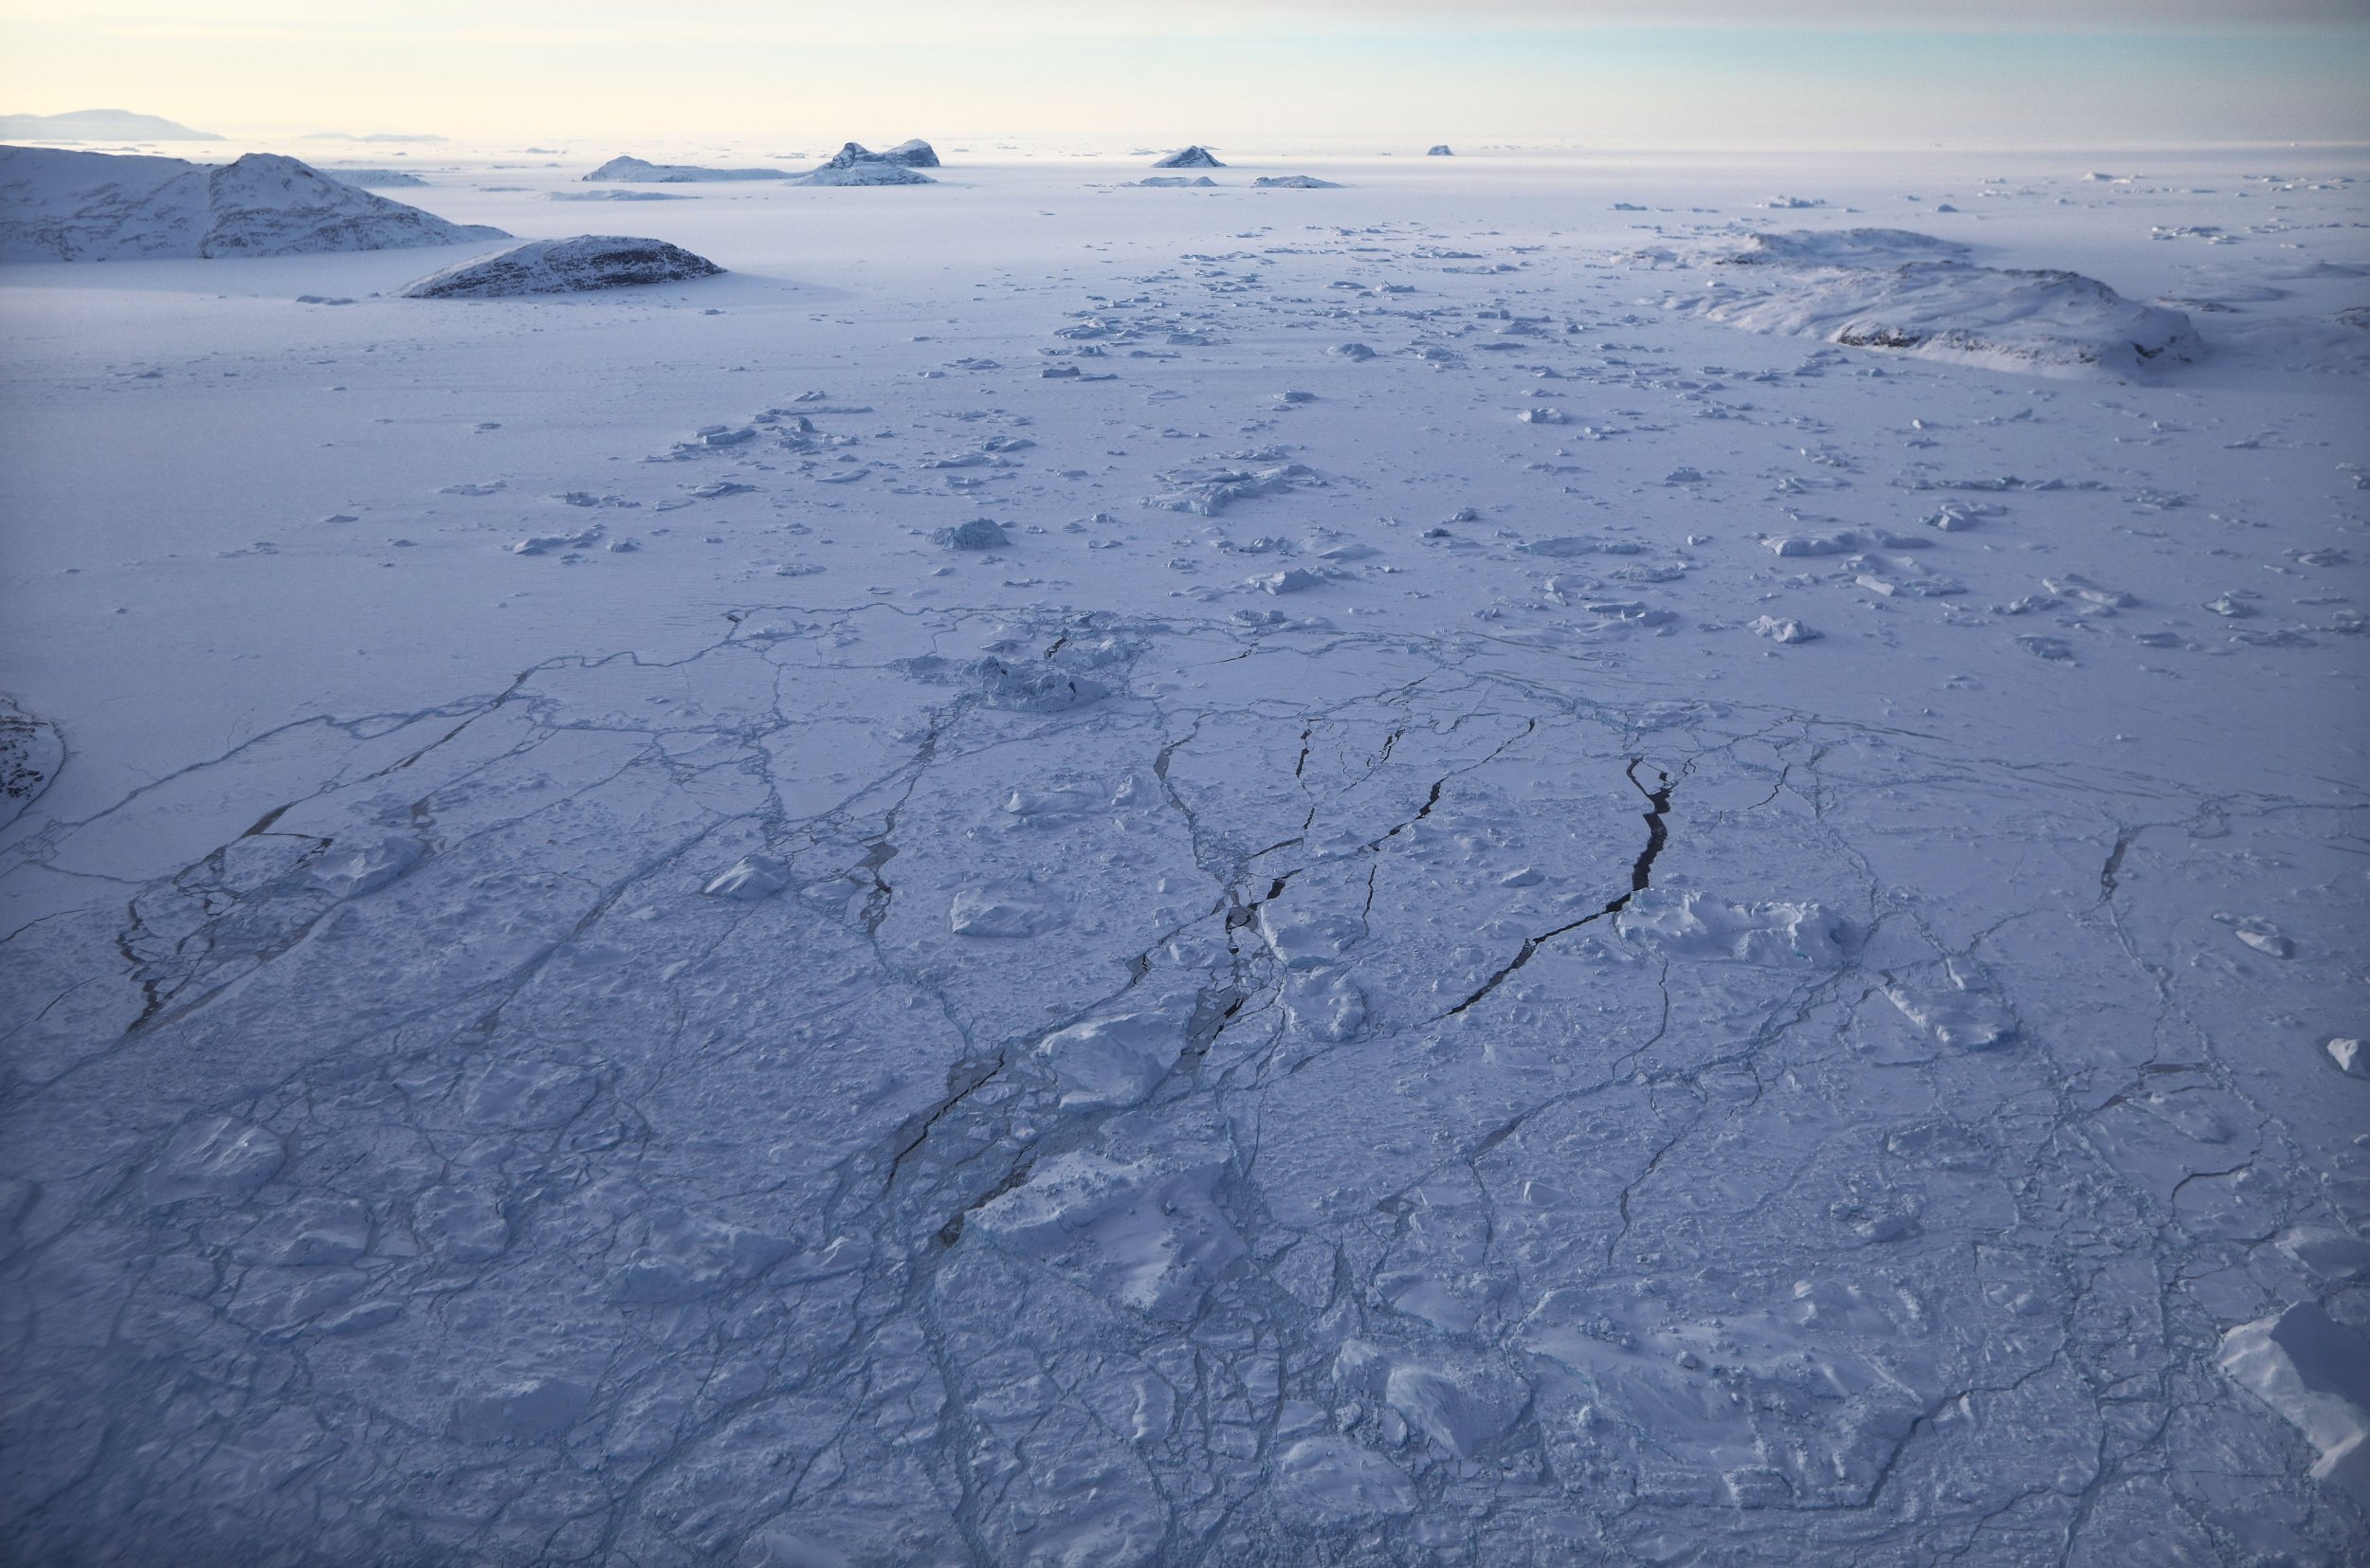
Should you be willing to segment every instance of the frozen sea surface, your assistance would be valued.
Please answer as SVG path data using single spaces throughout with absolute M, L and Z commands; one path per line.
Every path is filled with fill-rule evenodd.
M 2369 271 L 2356 167 L 2321 154 L 2193 155 L 2112 181 L 2087 156 L 1900 163 L 1261 156 L 1228 146 L 1232 187 L 1139 191 L 1142 157 L 957 154 L 929 188 L 707 187 L 649 222 L 727 275 L 589 296 L 433 304 L 394 291 L 476 249 L 0 269 L 8 462 L 0 466 L 0 1557 L 35 1563 L 2329 1563 L 2363 1554 L 2370 1274 L 2361 700 Z M 1905 229 L 1983 269 L 2074 272 L 2194 324 L 2195 355 L 2040 376 L 1823 341 L 1823 318 L 1700 310 L 1709 251 L 1799 230 Z M 589 157 L 439 176 L 437 215 L 544 235 Z M 754 147 L 647 150 L 688 162 L 765 163 Z

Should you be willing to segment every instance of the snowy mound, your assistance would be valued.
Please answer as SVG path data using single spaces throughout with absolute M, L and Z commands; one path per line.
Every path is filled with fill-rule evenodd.
M 682 281 L 718 275 L 725 269 L 674 245 L 653 239 L 612 236 L 578 236 L 565 239 L 531 241 L 449 267 L 414 282 L 400 291 L 404 297 L 427 299 L 490 299 L 569 293 Z
M 878 160 L 841 164 L 835 158 L 832 162 L 794 178 L 791 183 L 807 186 L 877 186 L 934 184 L 938 182 L 911 168 Z
M 663 184 L 753 180 L 776 180 L 789 178 L 787 171 L 760 168 L 711 168 L 688 165 L 659 164 L 629 155 L 615 157 L 582 177 L 586 181 L 611 181 Z
M 2058 375 L 2135 374 L 2150 360 L 2191 358 L 2200 348 L 2187 315 L 2125 300 L 2103 283 L 2072 272 L 1996 269 L 1964 263 L 1964 247 L 1902 229 L 1756 234 L 1744 250 L 1717 258 L 1723 274 L 1705 295 L 1671 301 L 1711 319 L 1762 333 L 1813 337 L 1842 345 L 1893 350 L 1921 357 Z
M 1198 145 L 1193 145 L 1158 160 L 1152 166 L 1158 168 L 1184 168 L 1206 169 L 1226 167 L 1207 149 Z
M 1452 155 L 1452 150 L 1449 145 L 1444 143 L 1431 145 L 1428 150 L 1427 156 L 1446 156 Z
M 1342 189 L 1339 183 L 1306 175 L 1288 175 L 1285 176 L 1262 176 L 1253 180 L 1254 187 L 1276 189 Z
M 0 261 L 95 261 L 111 259 L 267 256 L 432 246 L 509 237 L 499 228 L 454 224 L 330 177 L 303 163 L 280 155 L 249 155 L 223 167 L 177 159 L 9 147 L 0 149 Z
M 1194 188 L 1215 187 L 1217 182 L 1206 176 L 1149 176 L 1133 183 L 1140 187 L 1157 188 Z
M 223 140 L 221 135 L 193 130 L 163 118 L 114 109 L 95 109 L 49 115 L 0 115 L 0 137 L 65 141 L 95 140 Z

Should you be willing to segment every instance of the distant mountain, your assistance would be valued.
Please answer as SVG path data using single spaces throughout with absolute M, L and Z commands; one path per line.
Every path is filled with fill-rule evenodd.
M 1221 168 L 1225 167 L 1208 149 L 1199 145 L 1193 145 L 1156 161 L 1153 167 L 1164 169 L 1201 168 Z
M 457 224 L 356 188 L 284 155 L 255 154 L 220 166 L 156 156 L 119 155 L 48 148 L 0 147 L 0 262 L 288 255 L 432 246 L 510 237 L 496 228 Z
M 0 115 L 0 138 L 66 141 L 103 140 L 223 140 L 217 134 L 194 130 L 162 118 L 115 109 L 94 109 L 49 115 Z
M 691 165 L 659 164 L 628 155 L 613 158 L 582 177 L 586 181 L 611 181 L 665 184 L 754 180 L 778 180 L 788 178 L 788 172 L 767 168 L 718 168 Z

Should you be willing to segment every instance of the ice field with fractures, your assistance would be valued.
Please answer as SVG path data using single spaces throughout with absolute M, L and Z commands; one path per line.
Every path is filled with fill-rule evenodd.
M 1285 155 L 1218 143 L 1206 186 L 1143 187 L 1157 152 L 975 151 L 945 137 L 928 187 L 678 184 L 626 227 L 726 268 L 722 276 L 574 296 L 435 301 L 401 289 L 499 246 L 0 267 L 8 457 L 0 481 L 0 1558 L 36 1563 L 1165 1564 L 2308 1564 L 2362 1561 L 2370 1527 L 2370 1015 L 2364 1012 L 2363 562 L 2370 557 L 2370 243 L 2356 164 L 2306 151 L 1945 159 Z M 586 172 L 623 153 L 671 166 L 777 166 L 779 149 L 646 146 L 534 158 L 417 155 L 404 198 L 447 221 L 563 239 Z

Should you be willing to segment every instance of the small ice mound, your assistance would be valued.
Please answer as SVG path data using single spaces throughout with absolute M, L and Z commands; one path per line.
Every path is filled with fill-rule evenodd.
M 1954 1049 L 1983 1050 L 2010 1042 L 2018 1030 L 2014 1018 L 2002 998 L 1988 991 L 1967 986 L 1959 975 L 1949 974 L 1936 982 L 1898 981 L 1884 988 L 1886 996 L 1910 1024 L 1931 1035 L 1941 1045 Z
M 1358 362 L 1371 359 L 1376 356 L 1374 349 L 1364 343 L 1352 341 L 1339 344 L 1328 351 L 1333 356 Z
M 577 236 L 562 239 L 531 241 L 447 268 L 412 283 L 399 291 L 403 297 L 420 299 L 491 299 L 559 294 L 684 281 L 721 274 L 725 269 L 685 249 L 655 239 L 616 236 Z
M 1029 1255 L 1100 1297 L 1162 1323 L 1188 1322 L 1199 1312 L 1210 1291 L 1249 1249 L 1213 1195 L 1225 1166 L 1220 1157 L 1120 1160 L 1082 1149 L 1045 1159 L 1020 1186 L 980 1206 L 968 1228 L 998 1246 Z
M 1064 912 L 1057 898 L 1029 876 L 991 878 L 959 889 L 950 903 L 949 925 L 954 935 L 976 938 L 1006 939 L 1033 937 L 1061 923 Z
M 1214 188 L 1218 183 L 1207 176 L 1149 176 L 1135 182 L 1139 188 Z
M 1046 661 L 1011 661 L 992 655 L 968 667 L 979 689 L 983 702 L 992 707 L 1019 712 L 1052 713 L 1090 704 L 1111 695 L 1110 685 Z
M 315 887 L 337 899 L 355 899 L 381 889 L 402 877 L 424 854 L 424 848 L 417 840 L 402 834 L 387 833 L 356 840 L 337 840 L 308 869 L 308 879 Z
M 2362 1501 L 2370 1501 L 2370 1345 L 2315 1304 L 2306 1303 L 2228 1331 L 2217 1361 L 2223 1373 L 2297 1428 L 2318 1452 L 2309 1472 L 2314 1479 L 2342 1486 Z
M 770 897 L 785 888 L 791 880 L 790 866 L 778 858 L 762 853 L 752 853 L 742 858 L 708 883 L 702 890 L 706 895 L 740 902 L 757 902 Z
M 1275 1499 L 1279 1513 L 1289 1522 L 1312 1529 L 1413 1513 L 1419 1497 L 1410 1477 L 1389 1459 L 1344 1435 L 1322 1434 L 1302 1439 L 1282 1449 L 1276 1468 Z
M 715 168 L 691 165 L 660 164 L 629 155 L 615 157 L 581 177 L 585 181 L 610 181 L 665 184 L 722 182 L 756 180 L 781 180 L 790 177 L 787 171 L 769 168 Z
M 1719 903 L 1700 893 L 1647 888 L 1634 893 L 1616 920 L 1616 931 L 1626 939 L 1650 941 L 1684 957 L 1731 959 L 1761 965 L 1831 967 L 1842 961 L 1836 921 L 1819 903 L 1773 902 L 1741 905 Z
M 937 182 L 914 169 L 902 165 L 875 159 L 842 165 L 837 160 L 790 180 L 791 184 L 812 187 L 868 187 L 933 184 Z
M 1193 145 L 1158 160 L 1152 167 L 1169 169 L 1212 169 L 1227 167 L 1206 148 L 1199 145 Z
M 1756 634 L 1783 645 L 1797 645 L 1820 639 L 1821 634 L 1798 620 L 1762 615 L 1751 623 L 1750 629 Z
M 1447 143 L 1431 145 L 1427 151 L 1427 156 L 1449 156 L 1453 155 L 1451 147 Z
M 1287 175 L 1284 176 L 1261 176 L 1254 179 L 1254 187 L 1275 189 L 1342 189 L 1340 183 L 1306 175 Z
M 1753 235 L 1744 249 L 1716 259 L 1728 271 L 1702 295 L 1669 301 L 1709 319 L 1761 333 L 1815 337 L 1846 346 L 1897 351 L 1920 357 L 2055 375 L 2136 375 L 2150 360 L 2192 358 L 2201 348 L 2188 317 L 2179 311 L 2126 301 L 2105 283 L 2070 271 L 1997 269 L 1966 264 L 1964 246 L 1903 229 L 1862 228 Z
M 1187 1018 L 1175 1012 L 1158 1010 L 1125 1013 L 1082 1022 L 1046 1036 L 1034 1052 L 1062 1085 L 1061 1103 L 1065 1109 L 1116 1109 L 1140 1104 L 1175 1066 L 1186 1044 Z

